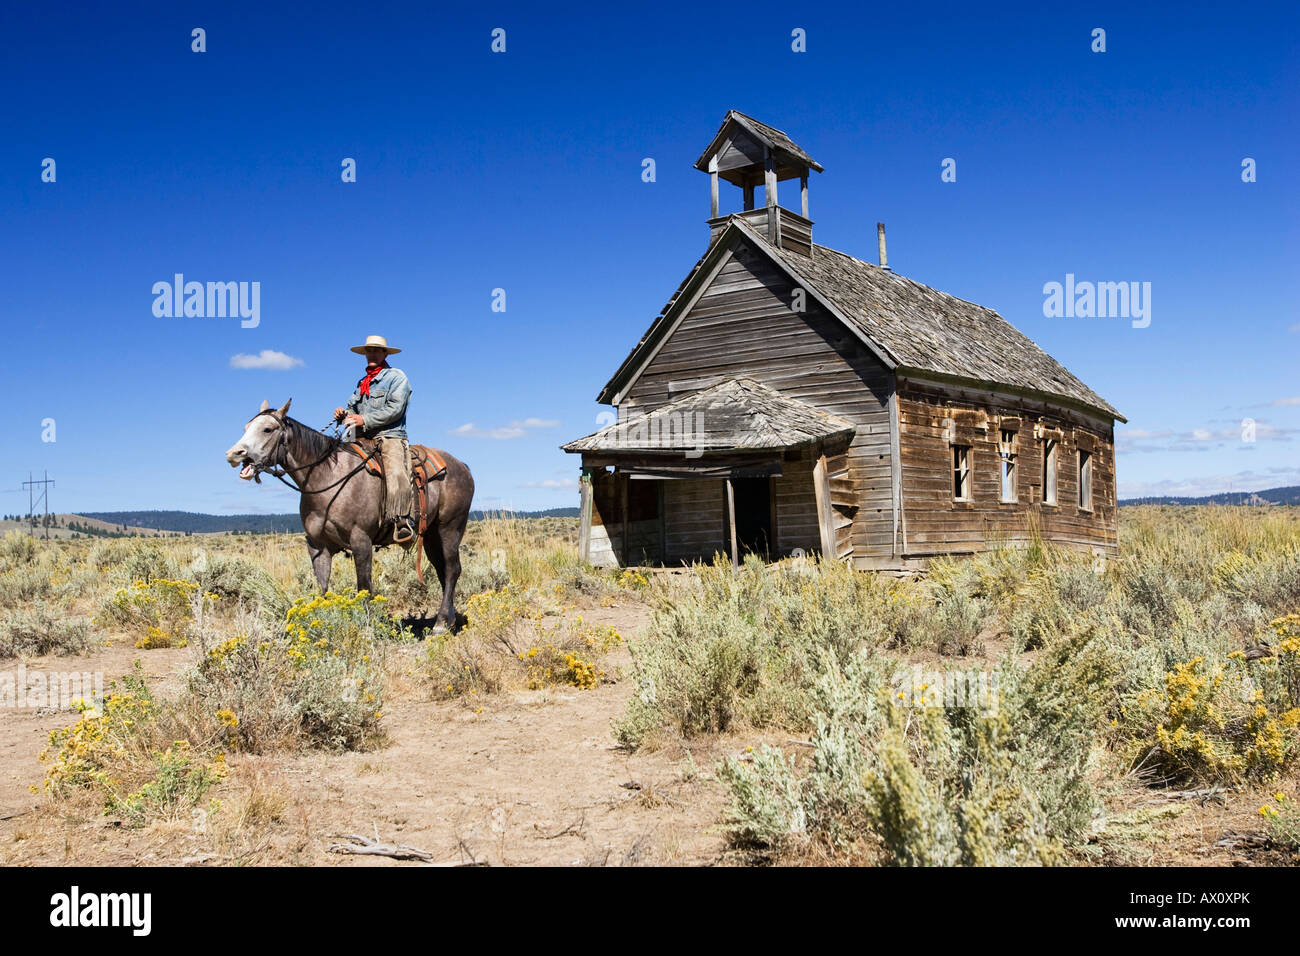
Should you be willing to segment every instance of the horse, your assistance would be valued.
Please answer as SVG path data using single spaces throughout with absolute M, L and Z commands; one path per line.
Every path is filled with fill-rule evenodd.
M 274 411 L 265 400 L 258 414 L 248 421 L 242 438 L 225 453 L 229 465 L 240 468 L 240 479 L 260 481 L 262 471 L 283 479 L 287 475 L 301 494 L 300 514 L 316 579 L 322 592 L 328 591 L 334 554 L 350 550 L 354 560 L 358 589 L 370 590 L 373 549 L 393 542 L 391 530 L 385 529 L 380 507 L 384 479 L 365 468 L 366 460 L 351 453 L 340 439 L 327 436 L 287 416 L 291 399 Z M 454 594 L 461 571 L 460 548 L 475 487 L 468 466 L 451 455 L 436 449 L 446 464 L 445 477 L 428 483 L 425 506 L 426 530 L 422 540 L 426 555 L 435 568 L 444 594 L 432 632 L 441 633 L 455 625 Z

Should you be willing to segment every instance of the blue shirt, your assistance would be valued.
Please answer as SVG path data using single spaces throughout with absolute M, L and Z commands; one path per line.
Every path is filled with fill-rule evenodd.
M 368 396 L 361 396 L 359 384 L 349 400 L 347 408 L 350 412 L 361 415 L 365 423 L 361 433 L 364 437 L 377 438 L 407 438 L 406 426 L 406 413 L 412 391 L 407 378 L 400 369 L 389 367 L 379 372 L 371 382 Z

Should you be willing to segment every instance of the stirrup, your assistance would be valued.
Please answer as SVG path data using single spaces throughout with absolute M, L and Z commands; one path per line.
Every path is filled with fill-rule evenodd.
M 400 518 L 394 520 L 393 527 L 393 542 L 400 545 L 404 545 L 409 544 L 415 540 L 417 536 L 416 528 L 410 518 Z

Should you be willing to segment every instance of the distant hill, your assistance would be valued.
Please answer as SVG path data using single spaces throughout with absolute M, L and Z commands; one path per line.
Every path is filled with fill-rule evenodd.
M 520 511 L 472 510 L 469 515 L 470 520 L 482 520 L 486 517 L 523 518 L 572 517 L 578 517 L 580 512 L 578 507 L 563 507 L 537 511 Z
M 125 526 L 139 533 L 171 532 L 184 534 L 241 533 L 300 533 L 303 529 L 298 513 L 267 514 L 217 515 L 179 511 L 156 511 L 91 512 L 82 513 L 81 517 L 91 519 L 107 528 L 115 529 Z M 471 511 L 470 520 L 481 520 L 489 514 L 494 516 L 530 518 L 551 517 L 576 517 L 580 513 L 576 507 L 569 507 L 530 512 Z M 78 515 L 64 516 L 75 520 Z
M 1223 493 L 1201 497 L 1179 497 L 1167 496 L 1147 497 L 1119 500 L 1120 506 L 1135 505 L 1274 505 L 1300 505 L 1300 486 L 1288 486 L 1256 492 L 1239 492 Z
M 192 534 L 240 532 L 245 533 L 302 532 L 302 525 L 298 513 L 217 515 L 179 511 L 153 511 L 83 512 L 84 517 L 113 524 Z
M 48 529 L 44 523 L 44 515 L 37 516 L 36 533 L 38 537 L 63 538 L 86 537 L 106 538 L 123 537 L 159 537 L 180 535 L 184 533 L 145 527 L 119 521 L 107 521 L 76 514 L 60 513 L 50 515 Z M 32 527 L 25 516 L 8 515 L 0 519 L 0 537 L 10 531 L 30 532 Z

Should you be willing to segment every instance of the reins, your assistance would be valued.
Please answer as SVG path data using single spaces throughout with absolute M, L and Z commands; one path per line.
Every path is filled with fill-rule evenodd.
M 288 487 L 302 494 L 317 494 L 343 484 L 364 468 L 375 455 L 375 450 L 370 450 L 356 467 L 341 478 L 327 485 L 317 489 L 305 488 L 306 478 L 302 487 L 292 481 L 286 466 L 276 461 L 271 468 L 262 468 L 255 466 L 255 471 L 268 474 L 280 481 Z M 338 434 L 338 424 L 334 423 L 336 434 L 330 437 L 331 444 L 322 457 L 311 464 L 303 467 L 309 480 L 312 470 L 333 456 L 343 444 Z M 280 436 L 277 442 L 276 458 L 280 459 L 282 451 L 287 451 L 290 419 L 281 422 Z M 331 425 L 327 424 L 319 433 L 323 434 Z M 268 411 L 261 414 L 272 413 Z

